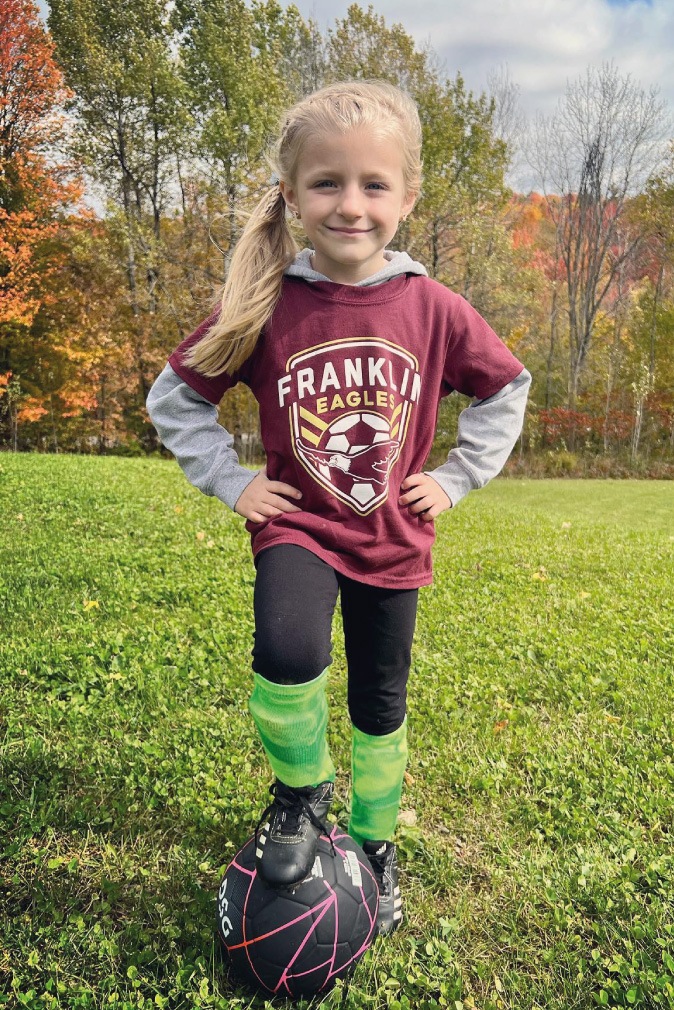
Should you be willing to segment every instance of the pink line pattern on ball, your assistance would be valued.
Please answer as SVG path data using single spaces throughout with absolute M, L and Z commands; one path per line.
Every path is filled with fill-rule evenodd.
M 370 927 L 366 939 L 356 953 L 343 964 L 335 969 L 334 962 L 336 955 L 338 931 L 338 896 L 327 881 L 322 881 L 331 893 L 325 900 L 287 923 L 258 937 L 247 939 L 245 934 L 247 905 L 254 881 L 257 876 L 257 870 L 250 870 L 238 863 L 235 856 L 227 867 L 225 873 L 233 866 L 250 877 L 242 914 L 242 923 L 244 940 L 241 944 L 228 945 L 218 929 L 221 939 L 228 951 L 244 948 L 251 970 L 260 983 L 267 991 L 275 993 L 284 985 L 289 995 L 293 995 L 288 983 L 288 976 L 293 964 L 316 928 L 331 906 L 335 908 L 335 934 L 332 957 L 328 960 L 306 971 L 293 974 L 290 980 L 312 973 L 329 964 L 330 969 L 323 984 L 318 991 L 322 990 L 332 977 L 343 971 L 368 948 L 375 925 L 379 902 L 379 892 L 371 867 L 358 859 L 358 864 L 370 877 L 374 883 L 377 901 L 373 918 L 361 885 L 359 889 L 362 902 L 365 906 L 370 923 Z M 284 971 L 276 986 L 272 989 L 261 979 L 252 962 L 248 948 L 253 944 L 287 928 L 310 916 L 320 909 L 320 914 L 306 934 L 302 942 Z M 347 833 L 338 833 L 338 826 L 334 825 L 329 837 L 323 835 L 319 836 L 332 845 L 341 856 L 346 857 L 346 850 L 333 843 L 342 838 L 351 838 Z M 252 835 L 241 851 L 254 840 Z
M 301 952 L 310 937 L 320 922 L 327 912 L 329 907 L 334 907 L 336 915 L 337 907 L 337 897 L 328 883 L 324 881 L 325 884 L 331 892 L 331 897 L 324 903 L 325 907 L 322 909 L 321 913 L 315 921 L 285 969 L 277 985 L 273 990 L 276 994 L 282 984 L 284 984 L 289 995 L 293 995 L 287 981 L 288 974 L 293 964 Z
M 322 902 L 297 917 L 270 931 L 257 937 L 252 938 L 238 944 L 232 945 L 226 945 L 230 951 L 250 946 L 262 940 L 266 939 L 272 935 L 289 927 L 310 916 L 311 914 L 319 909 L 323 909 L 331 903 L 331 899 L 327 898 Z

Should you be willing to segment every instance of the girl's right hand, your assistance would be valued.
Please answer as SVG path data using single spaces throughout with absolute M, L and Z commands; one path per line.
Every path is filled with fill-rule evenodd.
M 287 483 L 271 480 L 266 477 L 266 464 L 246 487 L 237 500 L 234 507 L 235 512 L 256 523 L 264 522 L 268 518 L 286 512 L 303 511 L 298 506 L 294 505 L 280 495 L 284 494 L 297 498 L 302 498 L 301 492 Z

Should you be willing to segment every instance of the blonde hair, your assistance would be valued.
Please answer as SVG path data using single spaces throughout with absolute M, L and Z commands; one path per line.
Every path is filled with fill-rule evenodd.
M 202 338 L 187 351 L 183 359 L 184 364 L 205 376 L 213 377 L 225 371 L 231 376 L 253 353 L 263 327 L 273 312 L 281 293 L 284 271 L 300 250 L 286 221 L 286 204 L 277 183 L 266 192 L 251 214 L 233 251 L 226 281 L 214 299 L 213 310 L 220 304 L 219 317 Z M 320 133 L 332 135 L 363 127 L 373 129 L 378 137 L 393 137 L 399 141 L 403 155 L 403 176 L 406 195 L 420 190 L 422 175 L 421 147 L 422 135 L 418 110 L 413 98 L 387 81 L 367 79 L 334 83 L 304 97 L 282 114 L 277 140 L 265 157 L 273 172 L 294 188 L 300 159 L 305 142 Z

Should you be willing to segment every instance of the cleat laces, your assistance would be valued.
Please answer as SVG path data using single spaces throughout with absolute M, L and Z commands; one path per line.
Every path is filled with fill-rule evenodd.
M 259 844 L 258 839 L 259 831 L 268 816 L 280 806 L 284 809 L 284 816 L 280 824 L 279 835 L 295 835 L 298 831 L 301 816 L 306 813 L 314 827 L 325 833 L 331 846 L 333 858 L 336 854 L 334 844 L 330 831 L 325 822 L 318 818 L 305 795 L 279 781 L 275 781 L 269 788 L 269 792 L 273 795 L 274 799 L 261 814 L 255 829 L 255 846 L 257 850 Z

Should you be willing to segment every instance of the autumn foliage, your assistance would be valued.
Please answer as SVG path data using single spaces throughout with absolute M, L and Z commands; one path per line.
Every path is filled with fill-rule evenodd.
M 461 73 L 446 79 L 399 24 L 388 29 L 382 16 L 353 4 L 324 39 L 293 7 L 212 0 L 206 5 L 150 0 L 119 4 L 111 0 L 51 0 L 48 31 L 33 0 L 4 0 L 0 5 L 0 449 L 140 453 L 161 449 L 144 405 L 150 387 L 174 347 L 202 320 L 222 280 L 244 220 L 270 182 L 263 152 L 281 110 L 299 95 L 341 77 L 382 77 L 400 84 L 418 101 L 423 131 L 424 182 L 421 197 L 392 244 L 427 265 L 430 276 L 468 298 L 531 372 L 534 379 L 516 465 L 528 454 L 546 459 L 551 450 L 620 457 L 634 468 L 641 451 L 674 475 L 674 225 L 674 146 L 668 167 L 642 191 L 621 201 L 602 189 L 602 162 L 594 142 L 581 188 L 520 195 L 505 184 L 510 146 L 496 127 L 496 98 L 468 91 Z M 242 384 L 228 392 L 221 406 L 221 422 L 234 434 L 242 462 L 260 462 L 258 406 Z M 458 413 L 467 403 L 453 396 L 440 405 L 438 452 L 454 446 Z M 95 187 L 84 208 L 84 173 Z
M 0 290 L 0 321 L 11 321 L 30 325 L 41 304 L 45 272 L 53 269 L 53 263 L 38 261 L 37 252 L 41 244 L 56 233 L 58 227 L 57 212 L 82 195 L 81 183 L 68 178 L 65 166 L 48 161 L 47 152 L 52 152 L 63 136 L 64 120 L 56 111 L 67 95 L 62 75 L 53 58 L 54 46 L 39 19 L 37 7 L 19 0 L 4 0 L 0 10 L 0 268 L 2 275 Z

